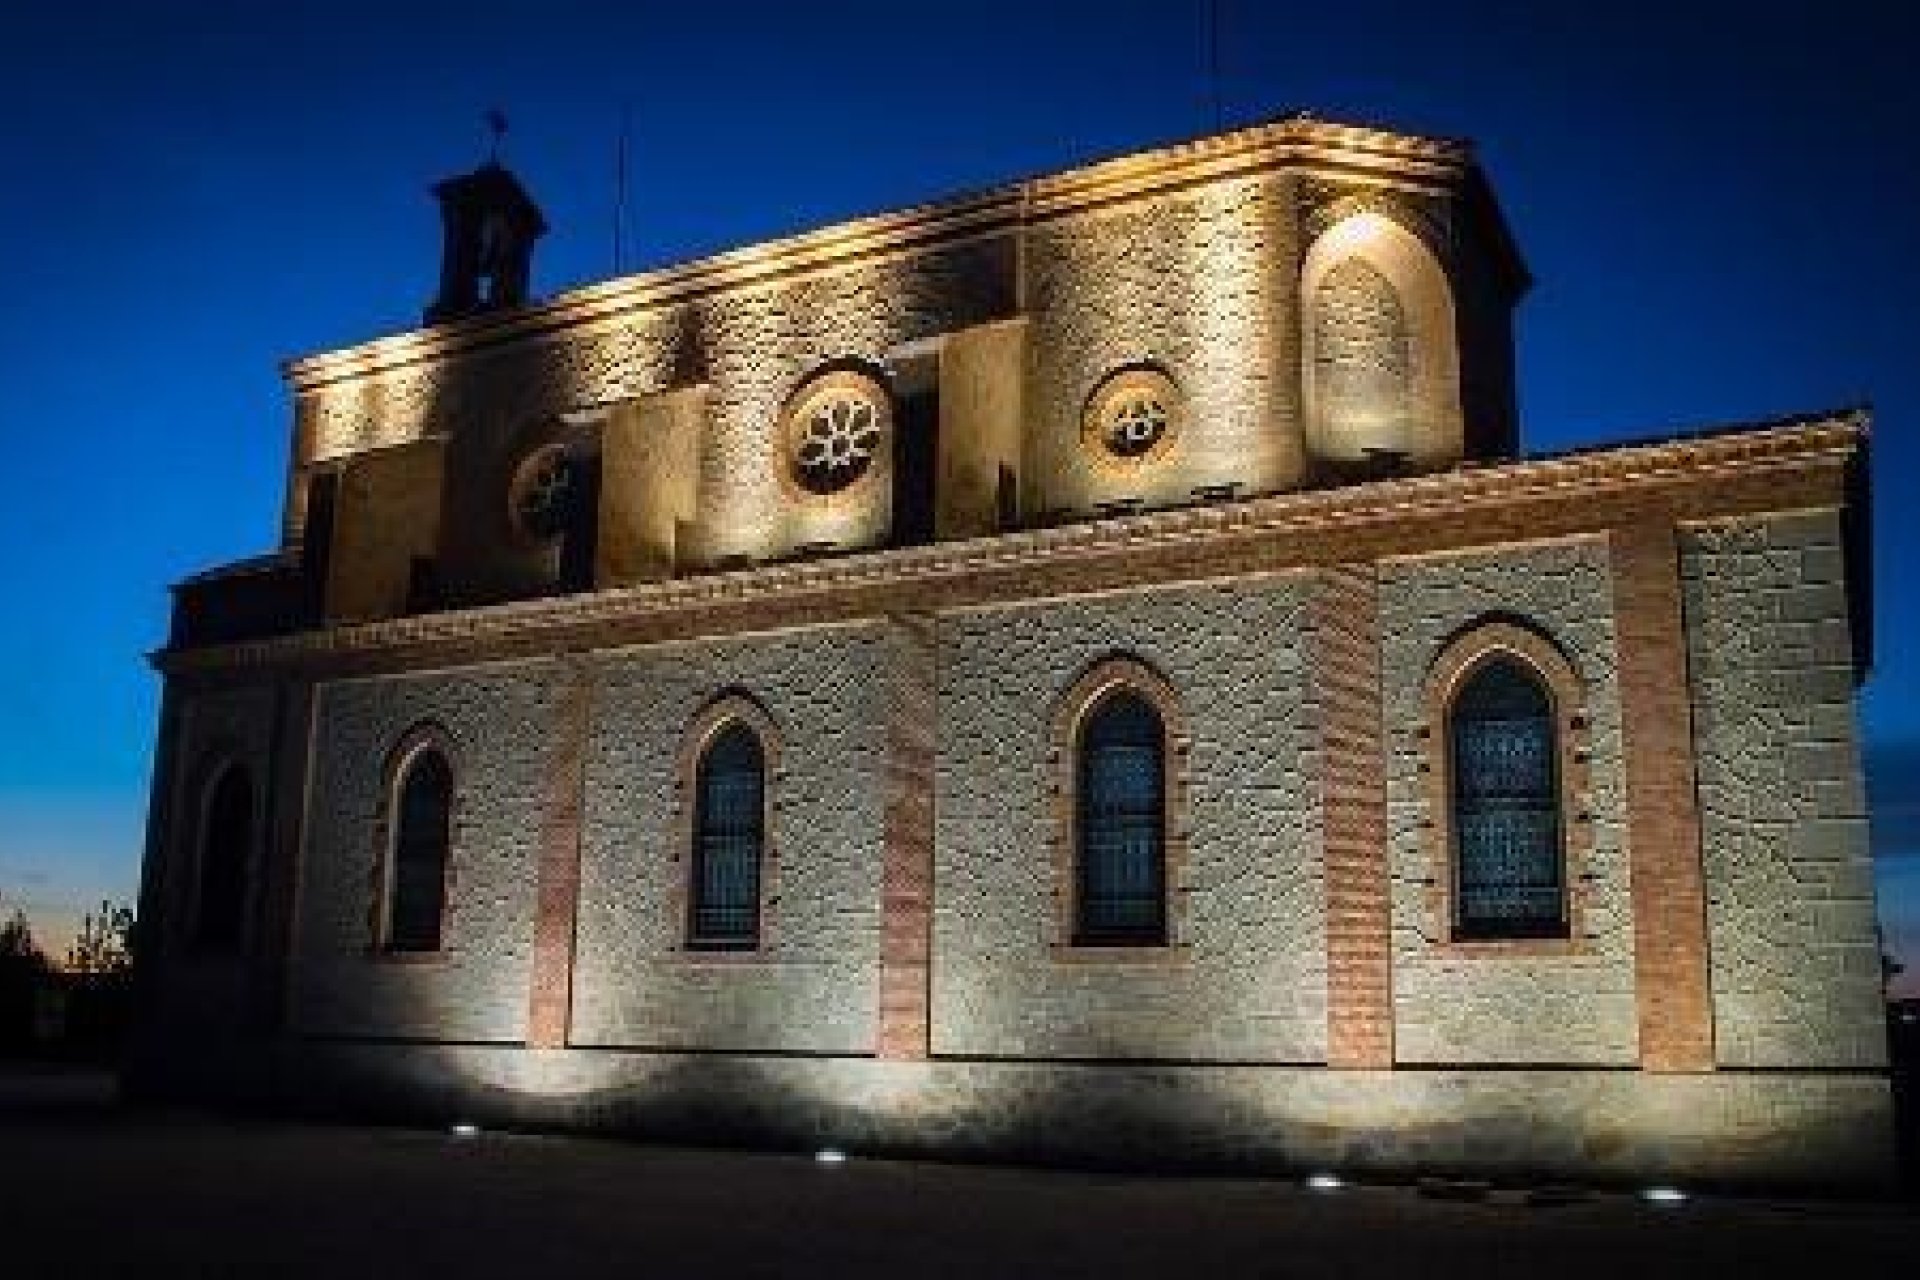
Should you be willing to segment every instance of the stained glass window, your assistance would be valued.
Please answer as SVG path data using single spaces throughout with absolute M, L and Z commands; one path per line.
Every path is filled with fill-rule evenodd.
M 429 952 L 441 949 L 451 826 L 453 779 L 449 764 L 441 752 L 429 746 L 416 752 L 407 763 L 396 797 L 387 915 L 386 949 L 399 952 Z
M 1078 842 L 1076 942 L 1095 945 L 1158 944 L 1165 942 L 1165 896 L 1164 729 L 1158 712 L 1139 695 L 1124 690 L 1102 699 L 1088 715 L 1082 731 L 1078 764 L 1077 824 Z
M 1480 668 L 1455 697 L 1450 720 L 1456 865 L 1456 931 L 1461 938 L 1516 938 L 1565 936 L 1566 928 L 1558 770 L 1558 744 L 1552 703 L 1540 680 L 1518 662 L 1501 657 Z
M 705 750 L 698 767 L 689 917 L 689 945 L 697 948 L 750 949 L 758 944 L 761 863 L 764 843 L 764 754 L 758 738 L 745 724 L 733 723 L 719 733 Z

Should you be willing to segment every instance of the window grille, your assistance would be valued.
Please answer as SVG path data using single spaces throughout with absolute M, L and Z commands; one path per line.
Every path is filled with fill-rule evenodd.
M 1500 658 L 1475 673 L 1455 699 L 1451 713 L 1453 813 L 1456 846 L 1456 929 L 1461 938 L 1516 938 L 1566 935 L 1557 734 L 1551 700 L 1539 680 L 1516 662 Z
M 1089 714 L 1081 735 L 1077 805 L 1078 860 L 1076 942 L 1097 945 L 1155 945 L 1165 941 L 1165 823 L 1164 730 L 1157 710 L 1136 694 L 1123 691 L 1107 697 Z
M 697 948 L 750 949 L 758 944 L 761 863 L 764 843 L 764 754 L 756 734 L 737 722 L 724 729 L 707 748 L 698 766 L 689 919 L 689 945 Z

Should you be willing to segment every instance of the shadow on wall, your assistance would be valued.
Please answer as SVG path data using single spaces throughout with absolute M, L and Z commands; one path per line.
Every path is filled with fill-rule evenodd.
M 428 1124 L 618 1133 L 657 1142 L 811 1151 L 832 1146 L 856 1154 L 1054 1165 L 1161 1173 L 1332 1171 L 1384 1180 L 1461 1173 L 1523 1185 L 1554 1181 L 1637 1184 L 1650 1177 L 1675 1178 L 1695 1186 L 1782 1186 L 1825 1191 L 1876 1185 L 1886 1172 L 1884 1094 L 1853 1081 L 1817 1087 L 1793 1107 L 1779 1108 L 1775 1082 L 1599 1073 L 1345 1072 L 1279 1067 L 792 1058 L 309 1042 L 284 1060 L 286 1100 L 310 1113 Z
M 1898 1152 L 1903 1184 L 1911 1195 L 1920 1195 L 1920 997 L 1889 1001 L 1888 1010 L 1889 1042 Z

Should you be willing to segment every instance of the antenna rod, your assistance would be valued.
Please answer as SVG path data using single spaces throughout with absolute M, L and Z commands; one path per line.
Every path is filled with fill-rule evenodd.
M 1205 12 L 1206 49 L 1208 64 L 1207 72 L 1212 129 L 1217 132 L 1224 127 L 1224 109 L 1221 79 L 1221 28 L 1220 0 L 1203 0 Z
M 612 232 L 613 272 L 616 276 L 622 273 L 624 258 L 624 230 L 627 193 L 627 173 L 630 121 L 630 107 L 623 103 L 620 115 L 620 125 L 616 149 L 614 214 Z
M 508 128 L 508 121 L 503 110 L 496 106 L 486 111 L 484 118 L 491 134 L 490 162 L 498 162 L 502 142 Z

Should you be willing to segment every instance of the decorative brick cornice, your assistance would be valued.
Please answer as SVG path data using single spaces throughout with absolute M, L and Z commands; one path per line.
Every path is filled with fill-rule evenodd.
M 282 370 L 296 393 L 565 331 L 588 330 L 598 323 L 791 274 L 828 269 L 866 258 L 944 246 L 1129 199 L 1284 166 L 1319 168 L 1338 175 L 1444 186 L 1457 180 L 1472 164 L 1472 149 L 1464 142 L 1292 117 L 1093 163 L 975 193 L 854 220 L 721 253 L 696 261 L 577 288 L 508 314 L 479 317 L 290 360 Z
M 1847 467 L 1865 445 L 1866 414 L 1851 411 L 1744 431 L 1153 512 L 1044 529 L 703 575 L 598 592 L 354 624 L 233 645 L 159 652 L 153 661 L 166 675 L 231 677 L 250 672 L 294 668 L 335 675 L 399 669 L 446 660 L 472 662 L 701 635 L 855 621 L 894 611 L 937 608 L 1362 561 L 1384 555 L 1599 531 L 1655 511 L 1674 520 L 1843 505 Z

